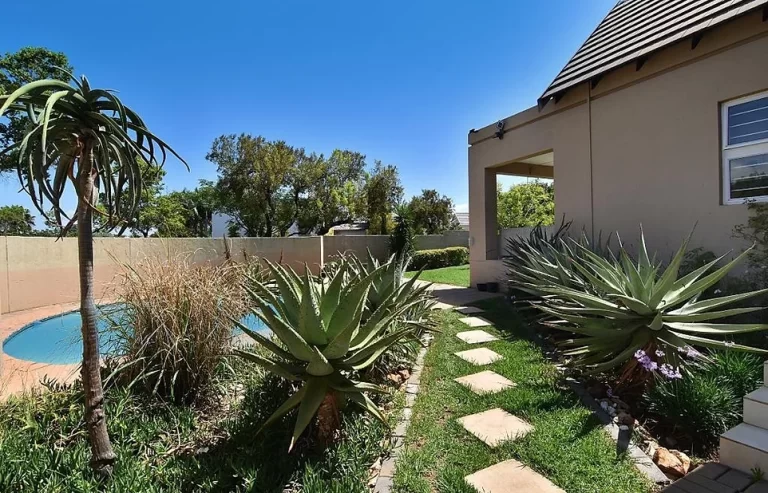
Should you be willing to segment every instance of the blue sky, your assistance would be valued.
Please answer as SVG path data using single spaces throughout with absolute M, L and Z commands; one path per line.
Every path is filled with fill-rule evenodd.
M 117 89 L 123 101 L 140 113 L 151 129 L 176 148 L 190 162 L 191 172 L 175 161 L 168 162 L 167 190 L 193 188 L 201 178 L 216 179 L 215 166 L 204 159 L 212 141 L 220 134 L 245 132 L 288 141 L 291 145 L 326 154 L 338 147 L 364 152 L 372 165 L 375 158 L 398 166 L 407 197 L 432 187 L 453 198 L 460 207 L 468 202 L 467 167 L 467 132 L 534 105 L 547 85 L 612 6 L 616 0 L 494 0 L 483 2 L 420 0 L 379 2 L 295 0 L 192 2 L 167 1 L 79 2 L 76 8 L 62 8 L 60 1 L 36 0 L 33 11 L 21 1 L 4 5 L 0 52 L 13 51 L 29 44 L 66 52 L 77 72 L 86 74 L 94 86 Z M 32 204 L 18 192 L 15 176 L 0 177 L 0 204 Z M 95 15 L 90 31 L 88 14 Z

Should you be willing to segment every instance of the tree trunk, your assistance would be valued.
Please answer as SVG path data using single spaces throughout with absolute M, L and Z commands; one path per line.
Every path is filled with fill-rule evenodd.
M 97 326 L 97 316 L 93 290 L 93 248 L 92 209 L 89 204 L 94 198 L 93 142 L 90 138 L 83 142 L 82 152 L 79 162 L 80 195 L 78 199 L 78 244 L 83 347 L 82 380 L 85 397 L 85 419 L 92 456 L 90 464 L 96 473 L 103 477 L 111 475 L 113 465 L 116 459 L 107 431 L 102 382 L 100 370 L 99 337 Z
M 338 401 L 339 397 L 335 391 L 329 391 L 326 395 L 317 412 L 317 437 L 320 444 L 325 447 L 333 443 L 336 435 L 336 431 L 340 429 L 341 423 L 341 418 Z

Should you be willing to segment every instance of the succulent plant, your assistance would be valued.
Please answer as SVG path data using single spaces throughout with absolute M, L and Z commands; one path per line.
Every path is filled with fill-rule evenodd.
M 347 402 L 351 402 L 386 423 L 379 409 L 365 393 L 381 391 L 382 387 L 354 379 L 357 372 L 370 366 L 389 348 L 419 329 L 421 322 L 406 319 L 403 315 L 423 300 L 414 295 L 414 282 L 402 284 L 383 295 L 374 309 L 369 311 L 369 297 L 375 281 L 391 267 L 389 263 L 373 268 L 361 275 L 353 270 L 353 261 L 345 257 L 340 260 L 334 274 L 321 282 L 310 274 L 308 267 L 302 276 L 291 269 L 268 262 L 274 285 L 256 280 L 249 282 L 246 288 L 254 304 L 253 313 L 264 321 L 278 341 L 250 330 L 235 320 L 236 324 L 270 355 L 266 356 L 247 350 L 235 350 L 237 354 L 286 379 L 304 383 L 264 424 L 264 428 L 299 406 L 290 449 L 317 413 L 321 438 L 327 440 L 339 424 L 338 409 Z
M 690 237 L 683 244 L 666 268 L 649 257 L 642 231 L 638 259 L 634 260 L 620 242 L 617 256 L 610 252 L 603 258 L 580 242 L 562 239 L 562 248 L 551 247 L 558 252 L 555 256 L 549 249 L 537 256 L 534 248 L 529 251 L 534 260 L 521 267 L 524 274 L 511 279 L 513 287 L 544 295 L 543 301 L 534 306 L 552 318 L 546 325 L 570 333 L 574 337 L 559 342 L 565 355 L 573 357 L 573 365 L 584 367 L 591 373 L 608 370 L 654 352 L 663 363 L 657 367 L 667 369 L 682 362 L 680 355 L 692 346 L 746 350 L 768 354 L 767 350 L 740 345 L 714 337 L 768 329 L 766 324 L 712 323 L 716 320 L 764 309 L 760 307 L 722 308 L 768 292 L 763 290 L 699 300 L 700 294 L 725 276 L 749 251 L 743 253 L 722 267 L 716 267 L 724 255 L 681 277 L 678 274 Z M 566 271 L 558 274 L 554 269 Z

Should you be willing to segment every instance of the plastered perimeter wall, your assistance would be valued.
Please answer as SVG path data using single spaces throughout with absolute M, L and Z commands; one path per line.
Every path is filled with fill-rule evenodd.
M 42 306 L 78 301 L 79 295 L 78 254 L 76 238 L 55 239 L 44 237 L 0 237 L 0 314 Z M 94 243 L 94 278 L 97 299 L 113 295 L 123 265 L 136 265 L 148 257 L 168 258 L 179 255 L 188 255 L 194 264 L 221 263 L 226 257 L 225 240 L 209 238 L 146 239 L 142 238 L 95 238 Z M 338 251 L 354 253 L 364 258 L 368 248 L 377 258 L 384 259 L 388 256 L 388 236 L 329 236 L 323 237 L 259 238 L 228 238 L 232 257 L 236 260 L 256 257 L 286 264 L 301 272 L 306 263 L 314 273 Z M 419 238 L 416 243 L 466 246 L 468 241 L 467 231 Z

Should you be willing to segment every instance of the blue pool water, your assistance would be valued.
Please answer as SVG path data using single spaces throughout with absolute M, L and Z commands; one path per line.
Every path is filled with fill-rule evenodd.
M 6 339 L 3 344 L 3 352 L 15 358 L 35 362 L 55 364 L 70 364 L 79 363 L 82 359 L 81 317 L 79 311 L 74 311 L 37 321 L 27 325 Z M 100 334 L 100 353 L 104 356 L 117 354 L 117 337 L 110 329 L 116 324 L 122 324 L 125 319 L 124 306 L 116 304 L 98 306 L 101 315 L 97 323 Z M 242 319 L 242 323 L 251 330 L 262 332 L 268 331 L 263 322 L 254 315 L 250 314 Z M 240 329 L 234 328 L 233 335 L 241 334 Z

